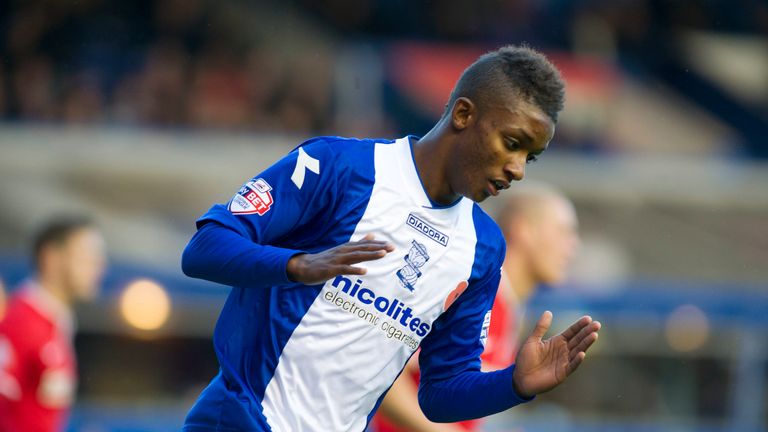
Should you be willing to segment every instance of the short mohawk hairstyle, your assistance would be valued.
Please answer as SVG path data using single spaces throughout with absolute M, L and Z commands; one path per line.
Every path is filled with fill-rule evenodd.
M 515 95 L 535 104 L 555 122 L 557 122 L 559 112 L 563 109 L 565 96 L 564 83 L 558 70 L 543 54 L 527 46 L 508 45 L 482 55 L 463 72 L 452 92 L 446 110 L 446 115 L 459 97 L 466 97 L 483 107 L 494 101 L 511 89 Z

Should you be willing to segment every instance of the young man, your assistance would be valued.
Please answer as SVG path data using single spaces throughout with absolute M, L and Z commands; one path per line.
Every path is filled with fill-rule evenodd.
M 392 141 L 322 137 L 308 141 L 244 185 L 227 205 L 216 205 L 197 222 L 198 230 L 183 253 L 182 266 L 187 275 L 233 286 L 215 329 L 214 343 L 221 369 L 187 416 L 185 430 L 363 431 L 383 396 L 416 349 L 420 347 L 421 386 L 418 397 L 423 411 L 432 421 L 447 422 L 482 417 L 511 407 L 559 384 L 580 365 L 601 324 L 583 317 L 558 336 L 542 340 L 552 321 L 551 312 L 543 314 L 514 366 L 490 373 L 480 372 L 480 359 L 504 256 L 504 240 L 497 226 L 473 201 L 479 202 L 523 178 L 525 166 L 547 148 L 563 98 L 563 85 L 556 70 L 543 56 L 528 48 L 506 47 L 482 57 L 464 72 L 451 96 L 443 118 L 423 138 L 407 137 Z
M 71 308 L 75 301 L 91 299 L 95 296 L 105 268 L 104 242 L 100 234 L 86 218 L 59 219 L 42 229 L 35 239 L 33 252 L 35 275 L 11 296 L 4 319 L 0 323 L 0 431 L 51 432 L 64 430 L 67 414 L 73 400 L 76 383 L 76 362 L 72 343 L 74 324 Z
M 514 188 L 504 198 L 505 202 L 496 219 L 506 240 L 507 249 L 503 269 L 503 277 L 492 308 L 490 325 L 485 349 L 481 357 L 483 370 L 498 370 L 513 362 L 518 346 L 519 321 L 522 317 L 524 305 L 539 284 L 555 285 L 562 282 L 578 242 L 578 221 L 572 203 L 558 191 L 550 186 L 525 184 Z M 416 394 L 419 377 L 418 366 L 411 360 L 406 367 L 406 372 L 392 385 L 374 419 L 374 431 L 379 432 L 456 432 L 466 430 L 479 430 L 481 422 L 477 420 L 466 421 L 458 424 L 437 424 L 429 421 L 418 407 Z

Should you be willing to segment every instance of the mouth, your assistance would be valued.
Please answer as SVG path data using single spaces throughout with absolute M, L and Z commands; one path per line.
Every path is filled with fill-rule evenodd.
M 489 180 L 489 195 L 498 196 L 499 192 L 502 190 L 509 188 L 510 184 L 506 182 L 499 180 Z

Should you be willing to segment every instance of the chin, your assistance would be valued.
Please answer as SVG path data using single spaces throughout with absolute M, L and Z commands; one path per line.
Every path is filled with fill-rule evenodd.
M 467 197 L 473 201 L 479 203 L 484 201 L 491 196 L 487 194 L 484 190 L 483 190 L 471 196 L 465 195 Z
M 82 291 L 78 292 L 77 295 L 77 300 L 80 302 L 87 302 L 91 301 L 96 298 L 97 292 L 95 289 L 94 290 Z
M 565 280 L 565 276 L 563 275 L 551 275 L 548 277 L 543 278 L 543 281 L 546 285 L 554 287 L 561 285 Z

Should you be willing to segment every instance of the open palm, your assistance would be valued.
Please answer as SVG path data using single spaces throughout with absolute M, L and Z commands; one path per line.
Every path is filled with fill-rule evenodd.
M 550 390 L 564 381 L 568 376 L 574 372 L 585 358 L 587 349 L 598 339 L 598 334 L 601 324 L 588 316 L 582 317 L 561 333 L 548 339 L 542 339 L 552 324 L 552 312 L 546 311 L 541 316 L 536 326 L 519 351 L 513 378 L 516 392 L 521 396 L 528 397 Z

